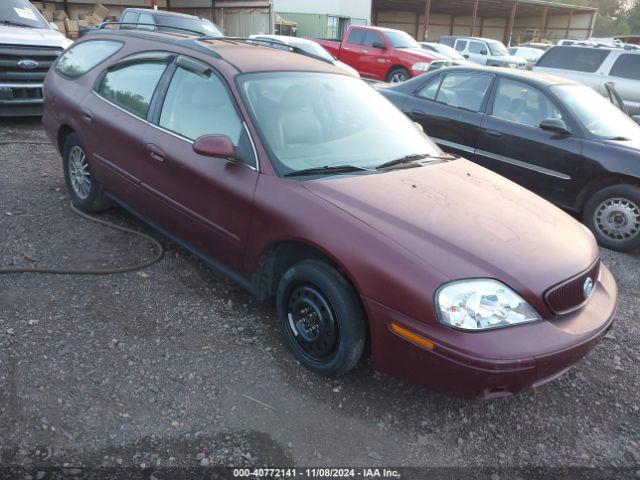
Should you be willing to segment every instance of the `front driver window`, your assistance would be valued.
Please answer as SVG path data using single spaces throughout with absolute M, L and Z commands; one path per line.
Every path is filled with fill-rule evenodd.
M 535 88 L 520 82 L 505 79 L 501 79 L 496 92 L 493 109 L 493 116 L 499 118 L 513 122 L 533 127 L 538 127 L 543 120 L 551 118 L 562 119 L 562 116 L 560 112 L 548 97 Z
M 214 73 L 201 74 L 178 66 L 167 92 L 161 114 L 159 126 L 193 141 L 204 134 L 216 134 L 228 136 L 235 145 L 239 144 L 241 133 L 243 129 L 242 122 L 226 89 L 218 77 Z

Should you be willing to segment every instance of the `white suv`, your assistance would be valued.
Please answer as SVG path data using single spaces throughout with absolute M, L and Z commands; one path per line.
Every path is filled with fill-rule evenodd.
M 522 69 L 527 69 L 527 60 L 510 55 L 504 44 L 496 40 L 476 37 L 441 37 L 439 42 L 453 47 L 465 58 L 469 60 L 482 65 Z
M 607 97 L 606 82 L 612 83 L 623 100 L 630 115 L 640 115 L 640 51 L 633 51 L 621 49 L 615 49 L 573 46 L 556 46 L 549 50 L 541 57 L 533 68 L 535 72 L 547 73 L 571 79 L 582 83 L 593 88 L 601 94 Z

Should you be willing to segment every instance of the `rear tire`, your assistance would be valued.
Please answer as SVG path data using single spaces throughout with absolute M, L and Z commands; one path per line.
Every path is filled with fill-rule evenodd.
M 109 208 L 111 204 L 105 195 L 102 187 L 92 175 L 86 151 L 84 147 L 75 133 L 70 133 L 66 139 L 62 151 L 64 175 L 68 191 L 74 206 L 80 210 L 87 213 L 100 212 Z
M 410 77 L 408 70 L 402 67 L 396 67 L 391 70 L 387 76 L 386 82 L 391 83 L 400 83 L 405 81 L 409 79 Z
M 305 260 L 296 264 L 285 272 L 279 283 L 276 299 L 278 318 L 283 336 L 296 357 L 306 368 L 318 374 L 329 376 L 340 376 L 354 368 L 362 356 L 366 339 L 366 323 L 365 314 L 356 291 L 343 275 L 326 263 L 318 260 Z
M 591 229 L 600 245 L 613 250 L 622 251 L 630 251 L 640 248 L 640 187 L 626 184 L 621 184 L 604 188 L 592 195 L 585 205 L 583 216 L 584 223 Z

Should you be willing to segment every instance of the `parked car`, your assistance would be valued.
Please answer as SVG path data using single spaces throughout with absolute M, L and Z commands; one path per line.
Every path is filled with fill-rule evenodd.
M 346 32 L 342 41 L 319 39 L 315 40 L 330 52 L 337 59 L 356 69 L 363 78 L 396 83 L 444 66 L 449 66 L 453 63 L 446 57 L 437 53 L 425 51 L 410 35 L 403 31 L 377 27 L 351 26 Z
M 506 47 L 501 42 L 491 39 L 471 37 L 444 36 L 439 38 L 439 43 L 450 46 L 460 53 L 464 58 L 481 65 L 525 69 L 527 66 L 527 62 L 520 58 L 510 55 Z
M 452 48 L 446 45 L 438 43 L 428 42 L 419 42 L 420 46 L 425 50 L 432 51 L 444 56 L 448 57 L 452 61 L 452 65 L 457 66 L 472 65 L 473 63 L 463 57 L 459 52 Z
M 43 98 L 42 94 L 43 82 L 47 71 L 55 60 L 72 42 L 62 35 L 54 24 L 50 24 L 28 0 L 3 0 L 0 4 L 0 117 L 11 116 L 34 116 L 41 115 Z
M 330 64 L 301 55 L 227 39 L 215 40 L 147 32 L 111 31 L 86 36 L 61 57 L 46 78 L 45 129 L 61 153 L 69 194 L 75 206 L 87 212 L 100 211 L 113 202 L 125 207 L 260 298 L 275 297 L 278 320 L 285 340 L 297 359 L 311 371 L 326 375 L 342 375 L 359 363 L 368 342 L 376 369 L 452 394 L 493 398 L 553 380 L 586 354 L 611 326 L 618 296 L 614 279 L 602 262 L 593 236 L 570 216 L 525 189 L 473 163 L 446 155 L 397 109 L 368 85 Z
M 424 129 L 444 150 L 464 156 L 534 191 L 560 207 L 582 215 L 583 220 L 603 246 L 622 251 L 634 250 L 640 246 L 640 127 L 591 88 L 563 78 L 499 69 L 453 67 L 439 74 L 434 73 L 396 88 L 379 90 Z
M 360 77 L 359 73 L 353 68 L 338 60 L 323 47 L 315 41 L 307 39 L 289 36 L 279 35 L 267 35 L 262 34 L 258 35 L 252 35 L 249 37 L 254 43 L 274 48 L 277 48 L 307 55 L 320 60 L 328 62 L 344 70 L 351 75 L 355 77 Z
M 544 53 L 544 51 L 538 49 L 520 46 L 516 47 L 512 47 L 508 48 L 509 54 L 515 57 L 523 58 L 527 63 L 527 68 L 530 69 L 534 66 L 537 61 Z
M 640 114 L 640 52 L 612 49 L 584 47 L 553 47 L 539 59 L 533 70 L 538 72 L 556 75 L 571 79 L 591 87 L 602 95 L 606 95 L 605 82 L 612 82 L 623 99 L 628 110 L 631 115 Z
M 540 50 L 544 52 L 548 51 L 548 50 L 554 46 L 553 44 L 545 43 L 529 42 L 518 45 L 518 47 L 532 48 Z
M 158 30 L 168 32 L 184 33 L 193 32 L 199 32 L 204 35 L 219 37 L 223 36 L 222 30 L 216 25 L 207 19 L 191 15 L 163 10 L 159 10 L 139 8 L 126 8 L 122 13 L 119 23 L 117 28 L 123 30 Z

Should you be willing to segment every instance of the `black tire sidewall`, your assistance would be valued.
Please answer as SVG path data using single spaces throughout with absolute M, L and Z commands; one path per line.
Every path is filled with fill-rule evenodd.
M 357 293 L 350 283 L 335 269 L 323 261 L 315 260 L 305 260 L 298 263 L 285 272 L 279 283 L 276 298 L 277 314 L 283 336 L 296 357 L 306 368 L 318 374 L 330 376 L 339 376 L 345 374 L 355 366 L 361 358 L 366 340 L 366 321 L 364 311 Z M 335 354 L 325 362 L 320 362 L 313 360 L 306 356 L 295 340 L 288 321 L 288 312 L 289 296 L 295 288 L 301 285 L 310 285 L 319 290 L 329 303 L 336 317 L 339 326 L 338 339 L 338 344 Z
M 104 203 L 102 189 L 95 179 L 91 170 L 88 153 L 78 137 L 75 133 L 71 133 L 66 139 L 62 151 L 64 177 L 68 192 L 74 205 L 81 211 L 89 213 L 104 209 L 104 207 L 100 204 Z M 69 155 L 74 146 L 80 147 L 85 154 L 90 174 L 90 178 L 91 186 L 89 194 L 86 199 L 81 199 L 77 194 L 71 183 L 69 171 Z
M 604 188 L 592 195 L 586 203 L 583 212 L 583 222 L 593 233 L 596 239 L 601 246 L 614 250 L 626 252 L 635 250 L 640 248 L 640 233 L 631 239 L 626 241 L 614 241 L 601 234 L 596 226 L 593 218 L 596 208 L 604 201 L 609 198 L 625 198 L 640 206 L 640 187 L 626 184 L 621 184 Z
M 387 82 L 390 83 L 393 76 L 397 73 L 403 73 L 407 76 L 406 77 L 404 81 L 408 80 L 410 77 L 408 70 L 403 67 L 397 67 L 393 69 L 388 73 L 387 78 Z

